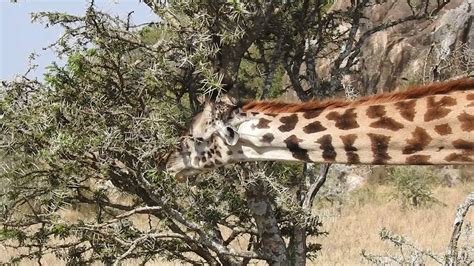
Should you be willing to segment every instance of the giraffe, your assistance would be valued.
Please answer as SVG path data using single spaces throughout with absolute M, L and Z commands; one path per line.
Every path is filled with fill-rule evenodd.
M 288 103 L 276 101 L 249 101 L 238 104 L 223 100 L 217 102 L 207 101 L 202 112 L 194 117 L 187 132 L 179 139 L 177 147 L 169 156 L 167 162 L 167 171 L 179 177 L 194 175 L 232 163 L 248 161 L 295 161 L 321 163 L 363 164 L 384 165 L 417 165 L 474 164 L 474 79 L 461 79 L 410 88 L 403 92 L 388 93 L 365 97 L 354 101 L 340 100 L 315 101 L 300 103 Z

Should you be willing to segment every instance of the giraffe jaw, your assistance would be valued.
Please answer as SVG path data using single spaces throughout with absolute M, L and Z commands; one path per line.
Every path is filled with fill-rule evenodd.
M 185 179 L 188 177 L 193 176 L 209 171 L 210 169 L 197 168 L 194 166 L 187 163 L 191 163 L 189 158 L 182 158 L 179 156 L 171 156 L 166 165 L 166 171 L 171 175 L 177 178 L 178 179 Z

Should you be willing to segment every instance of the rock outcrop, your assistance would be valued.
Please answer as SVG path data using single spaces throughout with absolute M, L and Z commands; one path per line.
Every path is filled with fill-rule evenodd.
M 363 88 L 360 94 L 370 94 L 385 91 L 389 91 L 415 83 L 428 82 L 435 80 L 443 80 L 458 76 L 474 75 L 474 31 L 472 26 L 474 18 L 474 0 L 452 0 L 438 15 L 429 20 L 407 22 L 381 32 L 374 34 L 362 49 L 358 66 L 359 73 L 350 76 L 349 80 L 355 88 Z M 365 14 L 368 18 L 360 32 L 363 32 L 381 23 L 395 20 L 399 18 L 408 16 L 412 13 L 406 1 L 391 0 L 386 3 L 374 6 Z M 344 8 L 348 1 L 339 1 L 335 4 L 335 8 Z

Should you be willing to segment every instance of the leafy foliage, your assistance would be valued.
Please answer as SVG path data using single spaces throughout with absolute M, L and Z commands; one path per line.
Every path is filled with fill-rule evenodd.
M 433 169 L 422 167 L 394 167 L 390 169 L 390 177 L 393 183 L 395 190 L 393 194 L 393 198 L 400 200 L 403 207 L 419 207 L 428 206 L 434 203 L 440 203 L 437 199 L 432 196 L 432 188 L 437 182 L 437 177 Z
M 51 64 L 42 82 L 25 76 L 3 82 L 0 91 L 0 142 L 2 161 L 0 198 L 2 227 L 0 240 L 5 247 L 17 249 L 18 254 L 10 259 L 11 264 L 34 259 L 39 263 L 46 254 L 52 254 L 72 265 L 99 262 L 110 264 L 134 257 L 142 264 L 157 258 L 195 264 L 248 264 L 252 259 L 281 264 L 303 264 L 307 254 L 319 251 L 320 245 L 306 243 L 306 236 L 319 235 L 320 220 L 310 214 L 314 192 L 308 194 L 308 188 L 324 184 L 324 179 L 310 178 L 311 172 L 299 176 L 300 166 L 277 165 L 274 169 L 260 165 L 241 165 L 213 172 L 189 183 L 179 183 L 162 170 L 164 162 L 187 118 L 199 111 L 204 96 L 216 96 L 232 88 L 238 97 L 253 96 L 264 98 L 280 96 L 285 90 L 284 74 L 301 100 L 331 95 L 339 90 L 343 75 L 353 71 L 361 47 L 372 34 L 406 21 L 425 18 L 438 12 L 445 4 L 368 30 L 356 38 L 364 10 L 377 3 L 369 1 L 353 1 L 347 10 L 330 10 L 333 1 L 157 1 L 143 0 L 160 17 L 160 21 L 143 26 L 131 25 L 129 18 L 121 19 L 96 10 L 92 1 L 84 16 L 42 11 L 32 17 L 46 26 L 59 25 L 65 32 L 50 48 L 67 61 L 64 65 Z M 327 78 L 316 73 L 315 60 L 328 57 L 335 58 Z M 93 215 L 79 215 L 73 219 L 66 214 L 76 207 L 80 214 L 86 209 Z M 248 239 L 244 247 L 234 248 L 237 239 Z M 349 25 L 349 31 L 337 27 L 343 23 Z

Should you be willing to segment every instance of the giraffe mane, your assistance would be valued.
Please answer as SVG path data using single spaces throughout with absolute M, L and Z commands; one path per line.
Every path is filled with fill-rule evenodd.
M 333 99 L 322 101 L 312 101 L 300 103 L 290 103 L 279 101 L 248 101 L 243 103 L 242 107 L 243 111 L 248 112 L 283 113 L 303 112 L 321 109 L 330 109 L 342 107 L 353 107 L 363 105 L 368 105 L 380 103 L 385 103 L 403 100 L 414 99 L 432 95 L 445 94 L 455 91 L 474 90 L 474 79 L 465 78 L 438 83 L 434 83 L 418 86 L 412 86 L 402 92 L 397 92 L 385 93 L 363 97 L 353 101 L 342 99 Z

